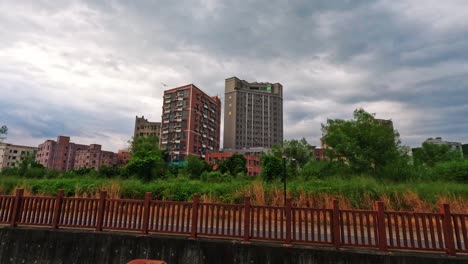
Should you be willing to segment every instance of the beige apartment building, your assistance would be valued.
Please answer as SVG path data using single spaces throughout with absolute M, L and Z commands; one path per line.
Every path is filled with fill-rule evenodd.
M 256 82 L 250 83 L 244 80 L 241 80 L 236 77 L 225 79 L 225 101 L 224 124 L 224 149 L 264 148 L 270 148 L 275 145 L 281 145 L 283 141 L 283 88 L 280 83 Z
M 144 137 L 146 137 L 150 135 L 157 136 L 158 138 L 160 137 L 161 127 L 161 122 L 151 122 L 144 118 L 144 116 L 140 117 L 136 116 L 135 122 L 134 137 L 135 138 L 139 136 Z
M 18 166 L 21 161 L 28 155 L 35 155 L 38 149 L 37 147 L 23 146 L 0 142 L 0 170 L 4 168 Z

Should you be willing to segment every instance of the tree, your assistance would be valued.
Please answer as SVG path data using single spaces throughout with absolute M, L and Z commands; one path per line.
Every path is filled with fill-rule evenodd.
M 468 158 L 468 144 L 463 144 L 462 147 L 463 154 L 465 158 Z
M 192 155 L 188 155 L 187 160 L 187 164 L 185 168 L 184 169 L 191 179 L 199 179 L 201 174 L 205 171 L 206 171 L 208 166 L 205 161 L 201 160 L 198 156 Z
M 264 154 L 266 155 L 262 155 L 261 159 L 262 173 L 261 173 L 263 180 L 269 182 L 275 179 L 281 179 L 283 170 L 282 166 L 282 162 L 281 158 L 271 154 Z
M 326 153 L 331 159 L 341 159 L 347 161 L 354 172 L 361 173 L 366 173 L 373 172 L 373 175 L 378 170 L 399 159 L 403 154 L 401 143 L 398 132 L 388 125 L 382 124 L 375 119 L 374 115 L 367 112 L 363 109 L 355 109 L 353 120 L 332 119 L 328 119 L 326 124 L 322 124 L 322 131 L 324 135 L 322 139 L 327 146 Z
M 151 135 L 147 137 L 137 137 L 133 139 L 134 140 L 130 142 L 131 146 L 131 150 L 132 158 L 136 157 L 137 158 L 142 158 L 147 157 L 152 155 L 156 155 L 162 157 L 163 157 L 163 152 L 160 150 L 159 145 L 159 138 Z
M 217 170 L 224 174 L 224 173 L 228 173 L 233 176 L 237 175 L 239 173 L 246 173 L 247 171 L 247 161 L 243 155 L 238 154 L 234 154 L 234 155 L 224 160 L 222 160 L 218 163 Z
M 285 140 L 283 144 L 283 152 L 285 156 L 289 158 L 294 160 L 297 165 L 302 168 L 311 158 L 312 154 L 310 147 L 310 146 L 305 138 L 300 139 L 302 140 L 298 140 L 294 139 L 289 141 Z
M 427 142 L 423 143 L 421 148 L 413 149 L 413 156 L 415 163 L 424 164 L 431 167 L 435 166 L 437 163 L 450 161 L 457 160 L 461 159 L 461 154 L 457 151 L 452 150 L 449 145 L 439 144 L 435 144 Z
M 164 152 L 159 149 L 159 139 L 154 136 L 150 136 L 146 137 L 135 137 L 131 143 L 131 151 L 132 157 L 129 162 L 126 166 L 126 171 L 128 175 L 135 175 L 144 181 L 149 181 L 155 178 L 160 178 L 165 175 L 166 167 L 165 157 Z
M 7 135 L 8 131 L 8 129 L 6 125 L 4 125 L 0 127 L 0 141 L 4 140 L 6 135 Z

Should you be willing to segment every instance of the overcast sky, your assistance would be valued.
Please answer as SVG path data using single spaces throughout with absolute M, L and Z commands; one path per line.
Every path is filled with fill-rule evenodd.
M 69 135 L 75 143 L 101 143 L 104 149 L 115 150 L 126 146 L 133 133 L 135 115 L 143 115 L 153 121 L 160 121 L 164 83 L 171 87 L 193 83 L 212 95 L 224 96 L 224 79 L 234 76 L 250 81 L 280 82 L 284 87 L 284 129 L 286 139 L 305 137 L 312 144 L 319 144 L 320 126 L 328 118 L 351 118 L 354 108 L 362 107 L 379 118 L 392 119 L 405 145 L 417 146 L 428 137 L 442 136 L 446 140 L 468 142 L 468 2 L 464 0 L 404 0 L 360 1 L 356 0 L 290 1 L 216 1 L 212 0 L 162 1 L 0 1 L 0 123 L 9 126 L 8 143 L 36 145 L 47 139 L 54 139 L 59 135 Z

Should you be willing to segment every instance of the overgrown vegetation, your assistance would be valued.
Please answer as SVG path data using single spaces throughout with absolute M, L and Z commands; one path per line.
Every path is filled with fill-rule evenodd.
M 182 200 L 190 200 L 194 193 L 201 194 L 204 201 L 230 202 L 241 203 L 246 195 L 251 196 L 254 204 L 283 204 L 282 184 L 284 170 L 288 179 L 288 193 L 300 206 L 329 207 L 332 199 L 337 198 L 345 208 L 359 208 L 370 209 L 374 200 L 384 200 L 389 208 L 400 210 L 436 210 L 438 202 L 450 202 L 455 211 L 468 212 L 468 159 L 463 159 L 461 153 L 455 153 L 449 147 L 430 144 L 425 144 L 420 148 L 414 149 L 412 157 L 408 148 L 401 145 L 398 132 L 390 125 L 381 122 L 362 109 L 357 109 L 352 120 L 329 120 L 321 126 L 324 134 L 322 139 L 327 146 L 324 160 L 316 160 L 306 139 L 285 141 L 283 146 L 274 146 L 270 152 L 261 157 L 262 174 L 256 177 L 246 176 L 246 159 L 240 155 L 235 155 L 216 164 L 216 171 L 202 160 L 195 156 L 188 156 L 186 167 L 171 166 L 166 152 L 159 149 L 158 137 L 136 138 L 131 142 L 132 158 L 126 167 L 120 168 L 101 167 L 98 171 L 90 169 L 82 169 L 61 173 L 45 169 L 34 161 L 34 157 L 26 157 L 17 168 L 4 169 L 0 176 L 0 193 L 11 193 L 17 188 L 25 188 L 28 194 L 54 194 L 59 189 L 64 189 L 67 194 L 73 196 L 95 196 L 102 190 L 107 190 L 111 197 L 136 198 L 143 198 L 145 192 L 152 192 L 155 199 Z

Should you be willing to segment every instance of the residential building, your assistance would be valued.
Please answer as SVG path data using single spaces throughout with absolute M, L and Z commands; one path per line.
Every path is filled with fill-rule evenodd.
M 463 157 L 463 153 L 462 144 L 459 142 L 457 142 L 443 141 L 441 137 L 437 137 L 435 138 L 429 138 L 424 141 L 424 143 L 427 143 L 441 145 L 446 145 L 450 147 L 452 151 L 454 151 L 459 152 L 462 157 Z
M 95 144 L 91 144 L 87 149 L 77 150 L 75 154 L 75 160 L 74 169 L 87 168 L 93 168 L 97 171 L 101 166 L 114 167 L 118 167 L 118 154 L 108 151 L 103 151 L 101 145 Z
M 39 145 L 38 151 L 36 155 L 36 161 L 40 164 L 49 169 L 53 169 L 59 171 L 68 171 L 74 169 L 75 156 L 76 150 L 85 150 L 89 147 L 87 145 L 77 144 L 70 142 L 70 137 L 64 136 L 58 136 L 57 141 L 51 140 L 47 140 L 43 143 Z
M 324 147 L 311 146 L 310 148 L 314 159 L 318 161 L 323 160 L 325 159 L 324 152 Z
M 144 137 L 150 136 L 150 135 L 159 137 L 160 139 L 161 126 L 161 122 L 151 122 L 144 118 L 144 116 L 140 117 L 136 116 L 135 122 L 134 137 L 135 138 L 139 136 Z
M 246 160 L 247 174 L 247 175 L 252 176 L 260 175 L 261 174 L 261 170 L 260 159 L 258 156 L 247 155 L 243 155 Z M 234 155 L 240 153 L 232 152 L 215 152 L 211 153 L 207 153 L 205 157 L 205 161 L 209 164 L 213 165 L 213 170 L 217 170 L 217 164 L 222 160 L 228 159 Z
M 131 158 L 131 153 L 129 149 L 125 149 L 123 150 L 119 150 L 117 154 L 117 165 L 120 167 L 122 167 L 128 164 L 128 163 Z
M 392 120 L 382 119 L 375 119 L 376 122 L 381 125 L 384 126 L 393 130 L 394 129 L 393 122 Z
M 195 155 L 205 159 L 205 153 L 219 149 L 220 135 L 221 100 L 216 96 L 209 96 L 199 88 L 192 84 L 183 86 L 164 91 L 164 98 L 160 144 L 161 148 L 169 151 L 171 162 L 178 162 L 185 161 L 188 155 Z
M 90 168 L 99 169 L 99 167 L 104 165 L 112 167 L 117 166 L 117 154 L 112 152 L 101 150 L 101 145 L 95 144 L 89 145 L 77 144 L 70 141 L 70 137 L 64 136 L 58 136 L 57 141 L 51 140 L 47 140 L 43 143 L 39 145 L 38 151 L 36 155 L 36 162 L 49 169 L 53 169 L 59 171 L 67 171 L 86 167 Z
M 224 148 L 229 149 L 260 148 L 270 148 L 275 145 L 281 145 L 283 141 L 283 88 L 281 84 L 264 82 L 260 83 L 256 82 L 250 83 L 244 80 L 241 80 L 236 77 L 225 79 L 225 101 L 224 124 Z
M 24 146 L 0 142 L 0 170 L 4 168 L 11 167 L 15 167 L 19 165 L 24 158 L 28 155 L 35 155 L 38 149 L 37 147 Z

